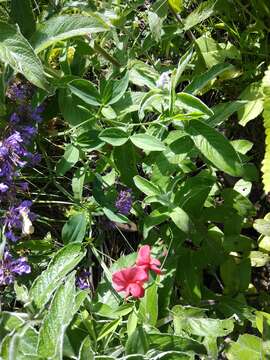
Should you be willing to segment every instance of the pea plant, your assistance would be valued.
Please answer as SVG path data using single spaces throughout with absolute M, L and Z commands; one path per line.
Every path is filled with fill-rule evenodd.
M 266 20 L 270 15 L 270 6 L 267 1 L 219 0 L 96 1 L 88 0 L 1 0 L 0 5 L 0 188 L 1 213 L 0 264 L 0 359 L 7 360 L 93 360 L 119 359 L 126 360 L 187 360 L 204 359 L 253 360 L 268 359 L 270 352 L 270 277 L 269 136 L 270 117 L 269 32 Z

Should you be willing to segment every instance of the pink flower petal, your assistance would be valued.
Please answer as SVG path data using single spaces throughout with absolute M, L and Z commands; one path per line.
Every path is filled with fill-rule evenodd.
M 134 297 L 136 298 L 140 298 L 144 296 L 144 289 L 142 285 L 140 284 L 132 283 L 134 284 L 130 284 L 128 289 L 129 289 L 130 294 Z
M 157 274 L 161 274 L 162 272 L 155 264 L 151 264 L 150 269 L 157 273 Z
M 144 267 L 140 266 L 135 266 L 131 268 L 129 268 L 129 277 L 130 283 L 134 283 L 138 281 L 143 282 L 148 281 L 148 273 Z
M 150 262 L 150 251 L 151 253 L 150 247 L 149 245 L 145 245 L 141 247 L 138 252 L 138 256 L 137 259 L 136 264 L 140 266 L 141 265 L 149 264 Z

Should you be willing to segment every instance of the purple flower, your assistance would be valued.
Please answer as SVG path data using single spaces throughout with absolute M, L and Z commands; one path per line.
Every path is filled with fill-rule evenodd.
M 30 94 L 30 88 L 28 84 L 24 84 L 20 83 L 19 84 L 15 83 L 9 87 L 8 93 L 8 97 L 13 101 L 18 103 L 22 103 L 27 101 Z
M 10 121 L 13 125 L 18 123 L 20 122 L 20 118 L 18 114 L 15 112 L 10 116 Z
M 31 119 L 37 122 L 38 123 L 40 123 L 43 119 L 41 115 L 44 110 L 44 104 L 43 106 L 42 104 L 38 106 L 30 111 L 30 115 Z
M 18 184 L 21 190 L 25 192 L 28 191 L 29 191 L 29 184 L 26 182 L 21 182 Z
M 17 206 L 11 206 L 6 213 L 3 221 L 5 226 L 7 230 L 5 236 L 10 240 L 14 242 L 20 238 L 14 234 L 14 231 L 21 231 L 21 235 L 24 236 L 32 234 L 35 231 L 32 225 L 32 221 L 35 221 L 36 215 L 29 210 L 33 202 L 26 200 L 21 202 L 21 204 Z
M 7 239 L 13 242 L 15 242 L 19 240 L 19 237 L 14 235 L 13 231 L 9 231 L 5 232 L 5 235 Z
M 3 257 L 0 261 L 0 286 L 7 285 L 9 285 L 13 283 L 17 275 L 28 274 L 31 272 L 31 268 L 27 261 L 25 257 L 21 257 L 17 259 L 13 259 L 9 251 L 5 249 L 3 256 Z
M 28 156 L 28 164 L 31 166 L 35 166 L 39 164 L 42 159 L 42 156 L 38 153 L 34 153 L 36 154 L 29 153 Z
M 115 205 L 115 206 L 120 213 L 124 215 L 128 215 L 129 214 L 132 207 L 132 199 L 131 190 L 129 189 L 125 190 L 121 190 L 116 200 Z
M 9 188 L 9 186 L 3 183 L 0 183 L 0 192 L 2 193 L 6 192 Z
M 25 143 L 29 144 L 31 140 L 37 133 L 37 128 L 33 127 L 33 126 L 28 125 L 20 128 L 20 132 L 23 139 Z
M 89 288 L 90 288 L 90 284 L 89 280 L 90 272 L 84 269 L 78 273 L 78 274 L 76 278 L 76 286 L 82 290 Z

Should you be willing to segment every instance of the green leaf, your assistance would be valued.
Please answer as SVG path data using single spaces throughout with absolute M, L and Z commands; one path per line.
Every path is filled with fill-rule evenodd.
M 241 54 L 239 50 L 233 45 L 229 42 L 225 43 L 217 43 L 214 39 L 207 35 L 204 35 L 197 39 L 196 40 L 196 50 L 200 58 L 202 58 L 207 68 L 210 69 L 213 67 L 225 62 L 227 58 L 230 59 L 236 59 L 241 60 Z M 234 66 L 233 68 L 232 64 L 229 70 L 235 71 Z
M 187 250 L 187 251 L 183 249 L 181 255 L 178 260 L 178 264 L 176 272 L 176 279 L 180 282 L 181 290 L 181 294 L 185 300 L 186 303 L 196 304 L 200 301 L 202 296 L 201 291 L 201 287 L 202 277 L 200 269 L 198 265 L 198 261 L 192 251 Z
M 186 132 L 190 135 L 196 146 L 201 152 L 214 166 L 223 171 L 233 176 L 241 177 L 243 174 L 243 167 L 238 156 L 236 152 L 228 140 L 220 133 L 214 129 L 210 127 L 204 123 L 198 120 L 196 121 L 190 122 L 186 128 Z
M 248 287 L 251 277 L 251 264 L 250 259 L 244 258 L 246 259 L 239 260 L 232 256 L 231 256 L 221 265 L 220 269 L 221 277 L 224 284 L 224 292 L 227 294 L 234 294 L 245 291 Z
M 76 200 L 80 200 L 82 199 L 83 189 L 86 173 L 86 169 L 83 167 L 76 169 L 73 179 L 72 177 L 72 188 L 74 196 L 74 197 Z
M 215 182 L 215 178 L 206 171 L 201 171 L 199 174 L 188 179 L 181 188 L 177 191 L 175 196 L 174 203 L 182 205 L 182 209 L 193 216 L 195 218 L 199 218 L 205 202 Z
M 121 146 L 125 144 L 128 140 L 129 137 L 128 136 L 127 132 L 119 128 L 113 127 L 112 128 L 108 128 L 103 130 L 99 135 L 99 138 L 104 141 L 114 146 Z
M 262 113 L 263 109 L 264 98 L 262 84 L 261 82 L 254 82 L 256 83 L 251 83 L 240 95 L 240 99 L 246 101 L 246 104 L 239 110 L 238 111 L 238 118 L 240 125 L 244 126 L 250 121 L 254 119 L 260 115 Z
M 149 214 L 149 215 L 144 218 L 143 232 L 143 236 L 145 240 L 146 239 L 151 229 L 157 225 L 161 224 L 169 218 L 169 213 L 167 208 L 164 208 L 166 209 L 162 211 L 162 209 L 156 209 Z
M 186 31 L 190 29 L 200 23 L 204 21 L 214 14 L 214 8 L 216 1 L 214 0 L 210 0 L 202 3 L 193 11 L 190 13 L 184 21 L 184 30 Z
M 221 103 L 216 106 L 212 108 L 214 112 L 214 115 L 210 118 L 206 120 L 206 123 L 211 126 L 214 127 L 219 125 L 228 119 L 233 113 L 238 111 L 239 110 L 244 106 L 246 102 L 244 101 L 238 100 L 240 101 L 237 101 Z
M 6 360 L 14 360 L 12 359 L 21 360 L 42 360 L 37 354 L 37 348 L 38 334 L 36 330 L 32 327 L 28 325 L 26 325 L 14 332 L 4 338 L 1 345 L 1 359 Z
M 198 309 L 198 314 L 190 311 L 195 308 L 185 308 L 179 305 L 173 308 L 174 316 L 174 326 L 178 327 L 181 330 L 193 335 L 207 337 L 220 337 L 225 336 L 232 332 L 234 328 L 234 321 L 231 319 L 223 319 L 225 320 L 206 318 L 201 316 L 202 309 Z
M 130 137 L 130 139 L 134 145 L 146 151 L 162 151 L 166 150 L 166 146 L 159 140 L 153 136 L 148 134 L 135 134 Z
M 82 100 L 86 103 L 93 106 L 100 106 L 101 104 L 101 97 L 99 93 L 95 87 L 90 81 L 83 79 L 77 79 L 79 80 L 74 80 L 69 83 L 68 86 L 71 92 Z
M 101 329 L 98 336 L 97 341 L 99 341 L 105 337 L 106 337 L 113 332 L 116 331 L 117 327 L 121 324 L 121 318 L 117 319 L 116 319 L 107 324 L 104 325 Z
M 83 241 L 85 236 L 87 223 L 86 215 L 83 213 L 79 213 L 75 215 L 69 218 L 69 219 L 62 229 L 62 237 L 64 244 L 73 243 L 75 242 L 80 243 Z
M 254 228 L 260 233 L 266 236 L 270 236 L 270 223 L 269 219 L 256 219 L 253 225 Z
M 183 1 L 181 0 L 168 0 L 168 3 L 171 9 L 176 13 L 178 13 L 182 11 L 183 7 Z
M 158 16 L 159 15 L 154 12 L 150 11 L 148 11 L 148 21 L 152 36 L 155 41 L 158 42 L 160 41 L 162 33 L 162 26 L 164 19 Z
M 104 215 L 105 214 L 108 218 L 108 219 L 114 222 L 122 223 L 126 223 L 129 222 L 129 219 L 125 216 L 121 214 L 117 214 L 115 213 L 111 210 L 107 208 L 103 208 Z
M 129 141 L 120 147 L 115 147 L 113 151 L 113 156 L 114 162 L 118 171 L 120 174 L 120 178 L 122 183 L 123 183 L 130 188 L 135 189 L 136 189 L 134 185 L 133 179 L 138 173 L 136 163 L 137 165 L 137 160 L 134 145 Z
M 270 257 L 269 255 L 259 251 L 251 251 L 249 256 L 250 258 L 252 268 L 253 267 L 260 267 L 264 266 L 270 261 Z
M 174 76 L 172 76 L 173 88 L 175 89 L 179 83 L 182 75 L 191 59 L 193 54 L 193 48 L 192 48 L 186 52 L 181 58 L 178 64 L 178 66 L 176 72 Z
M 133 178 L 135 184 L 137 188 L 145 194 L 149 196 L 154 195 L 161 195 L 162 193 L 158 186 L 138 175 Z
M 39 59 L 35 54 L 31 46 L 28 42 L 22 35 L 19 30 L 19 29 L 11 25 L 0 21 L 0 60 L 6 64 L 10 65 L 14 70 L 16 72 L 23 74 L 25 78 L 35 85 L 45 90 L 49 90 L 49 86 L 44 73 L 42 65 Z
M 235 150 L 241 154 L 245 155 L 246 153 L 252 149 L 253 145 L 253 143 L 248 140 L 240 139 L 238 140 L 234 140 L 230 141 Z
M 202 115 L 206 115 L 208 117 L 213 116 L 213 111 L 198 98 L 190 94 L 184 92 L 182 93 L 178 93 L 176 96 L 176 105 L 178 105 L 189 112 L 195 112 L 202 113 Z
M 194 226 L 192 223 L 192 222 L 188 215 L 184 210 L 179 207 L 175 207 L 169 214 L 169 215 L 175 224 L 179 229 L 185 233 L 190 233 L 192 230 Z
M 111 105 L 114 104 L 122 98 L 126 91 L 129 83 L 129 74 L 127 71 L 126 73 L 122 79 L 118 80 L 110 80 L 113 82 L 112 85 L 112 92 L 111 97 L 108 103 L 105 104 Z
M 84 122 L 89 119 L 89 112 L 82 108 L 81 106 L 86 104 L 84 102 L 77 97 L 72 95 L 69 89 L 59 89 L 59 98 L 58 96 L 59 106 L 60 110 L 63 116 L 65 121 L 72 126 L 76 126 Z
M 59 285 L 64 277 L 81 261 L 85 254 L 81 249 L 81 244 L 68 244 L 57 252 L 49 264 L 46 270 L 44 270 L 40 276 L 35 279 L 29 293 L 30 297 L 36 306 L 40 309 L 44 307 L 49 300 L 52 294 Z
M 128 339 L 126 343 L 126 354 L 144 354 L 148 351 L 149 347 L 148 336 L 142 326 L 138 326 Z
M 233 66 L 229 64 L 220 63 L 212 67 L 207 71 L 201 75 L 195 76 L 191 82 L 183 91 L 194 95 L 198 94 L 200 90 L 201 90 L 212 80 L 219 76 L 226 71 L 230 70 Z
M 18 328 L 19 328 L 24 324 L 24 320 L 15 312 L 11 313 L 13 312 L 2 311 L 0 314 L 0 338 L 2 339 L 5 337 L 4 336 Z
M 11 0 L 11 10 L 10 15 L 13 21 L 19 25 L 22 34 L 27 38 L 28 38 L 35 32 L 36 26 L 35 20 L 32 8 L 31 1 L 29 0 Z
M 77 137 L 77 142 L 81 148 L 82 147 L 85 150 L 95 150 L 100 148 L 105 144 L 99 137 L 99 133 L 101 133 L 97 130 L 91 130 L 84 132 Z
M 187 352 L 198 354 L 206 354 L 206 350 L 204 346 L 199 342 L 187 337 L 178 336 L 170 334 L 162 333 L 149 333 L 148 336 L 150 348 L 156 349 L 164 351 L 175 350 L 183 351 L 184 353 Z
M 155 326 L 158 318 L 158 301 L 157 286 L 155 283 L 146 289 L 145 294 L 143 298 L 140 302 L 139 312 L 138 315 L 142 320 L 144 324 L 146 324 L 145 323 L 150 325 Z
M 129 76 L 130 82 L 140 87 L 146 86 L 151 89 L 156 87 L 156 82 L 159 76 L 159 73 L 151 66 L 142 61 L 136 60 L 132 60 L 129 64 Z
M 262 359 L 261 355 L 262 355 L 261 349 L 262 351 L 262 339 L 253 335 L 247 334 L 243 334 L 245 335 L 240 335 L 237 341 L 238 342 L 232 342 L 229 346 L 229 348 L 226 352 L 226 353 L 228 360 L 245 360 L 249 359 L 256 360 L 260 360 Z
M 80 347 L 79 354 L 78 360 L 94 360 L 95 358 L 94 353 L 92 347 L 92 343 L 89 336 L 87 336 L 82 342 Z
M 60 286 L 54 296 L 47 314 L 46 314 L 40 329 L 38 343 L 38 354 L 43 357 L 48 358 L 56 358 L 63 359 L 63 343 L 65 330 L 71 321 L 77 309 L 75 305 L 75 297 L 76 293 L 75 282 L 75 271 L 69 275 L 64 284 Z
M 96 14 L 91 14 L 90 16 L 74 15 L 66 15 L 58 16 L 54 17 L 43 23 L 38 26 L 37 31 L 33 35 L 31 39 L 31 43 L 35 49 L 36 53 L 38 53 L 57 42 L 69 39 L 70 38 L 78 36 L 85 36 L 89 34 L 106 31 L 110 30 L 109 29 L 109 25 Z
M 57 164 L 56 167 L 56 174 L 59 176 L 63 176 L 68 171 L 76 164 L 79 159 L 79 151 L 77 147 L 76 147 L 72 144 L 68 144 L 66 147 L 65 152 L 63 156 Z

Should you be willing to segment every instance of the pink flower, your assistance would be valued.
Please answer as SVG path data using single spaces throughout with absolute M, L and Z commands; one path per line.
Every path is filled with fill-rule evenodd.
M 145 245 L 141 247 L 138 252 L 138 256 L 136 261 L 136 265 L 143 268 L 147 271 L 152 270 L 158 274 L 161 274 L 161 270 L 159 268 L 160 264 L 161 265 L 160 261 L 151 257 L 151 249 L 149 245 Z
M 112 278 L 113 284 L 116 291 L 121 292 L 125 292 L 127 298 L 131 294 L 135 298 L 140 298 L 144 296 L 144 290 L 143 286 L 144 282 L 148 281 L 148 275 L 147 271 L 143 268 L 134 266 L 129 268 L 124 268 L 117 272 L 113 273 Z

